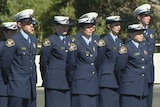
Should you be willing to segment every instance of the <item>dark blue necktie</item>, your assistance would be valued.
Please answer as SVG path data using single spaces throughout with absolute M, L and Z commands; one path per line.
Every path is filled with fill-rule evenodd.
M 118 38 L 116 38 L 115 41 L 116 47 L 118 47 L 119 49 L 120 45 Z

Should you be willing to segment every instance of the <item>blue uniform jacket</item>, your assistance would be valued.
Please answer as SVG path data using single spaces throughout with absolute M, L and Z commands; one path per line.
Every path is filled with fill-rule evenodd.
M 87 45 L 83 38 L 82 39 L 82 35 L 80 33 L 75 36 L 75 39 L 76 37 L 75 43 L 77 46 L 77 50 L 72 52 L 73 54 L 71 59 L 70 57 L 70 62 L 71 62 L 69 66 L 72 66 L 69 68 L 73 68 L 69 71 L 71 72 L 72 70 L 72 79 L 71 90 L 73 94 L 82 94 L 91 95 L 95 95 L 99 93 L 99 82 L 97 72 L 95 66 L 95 61 L 97 54 L 97 42 L 100 36 L 92 35 L 92 40 L 90 44 L 91 45 Z
M 7 79 L 6 81 L 7 78 L 5 72 L 3 72 L 2 67 L 2 56 L 4 44 L 6 42 L 2 41 L 0 43 L 0 96 L 7 96 L 7 83 L 6 85 Z
M 66 36 L 66 41 L 65 45 L 64 43 L 60 38 L 58 34 L 55 34 L 47 38 L 48 42 L 48 45 L 43 44 L 42 48 L 42 52 L 40 58 L 40 67 L 43 80 L 43 86 L 47 88 L 56 89 L 69 89 L 69 85 L 67 75 L 66 69 L 67 65 L 67 61 L 69 52 L 69 46 L 71 42 L 71 38 L 68 36 Z
M 145 45 L 142 45 L 142 46 L 141 50 L 134 45 L 130 40 L 129 42 L 127 42 L 125 46 L 122 46 L 119 52 L 120 53 L 117 59 L 116 68 L 116 75 L 118 75 L 120 84 L 119 89 L 120 94 L 132 95 L 141 96 L 146 96 L 148 93 L 147 78 L 146 74 L 148 71 L 150 67 L 150 63 L 148 49 Z
M 30 37 L 31 44 L 29 46 L 29 43 L 23 36 L 20 32 L 17 32 L 17 33 L 7 40 L 5 44 L 3 53 L 2 58 L 2 65 L 3 69 L 7 75 L 8 77 L 8 95 L 13 96 L 15 96 L 23 98 L 27 98 L 36 97 L 36 86 L 37 78 L 36 71 L 35 58 L 37 50 L 37 40 L 35 37 L 31 36 Z
M 145 32 L 144 30 L 144 35 L 145 37 L 144 42 L 147 47 L 148 45 L 150 57 L 151 62 L 150 60 L 150 67 L 151 65 L 150 70 L 147 74 L 148 78 L 148 82 L 151 83 L 155 82 L 154 81 L 154 66 L 153 57 L 155 49 L 156 38 L 156 34 L 154 30 L 150 28 L 148 28 Z
M 98 55 L 96 61 L 96 67 L 98 71 L 98 73 L 100 80 L 100 87 L 119 88 L 118 87 L 117 80 L 114 72 L 115 68 L 116 60 L 117 54 L 118 56 L 118 51 L 122 43 L 122 42 L 118 37 L 117 44 L 119 45 L 116 45 L 115 41 L 113 39 L 110 34 L 107 35 L 101 39 L 104 40 L 105 44 L 104 46 L 100 47 L 99 47 L 98 51 Z

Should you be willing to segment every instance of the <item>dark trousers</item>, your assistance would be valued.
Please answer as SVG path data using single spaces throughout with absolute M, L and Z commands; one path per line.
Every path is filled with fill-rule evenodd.
M 36 98 L 32 99 L 18 98 L 20 97 L 9 96 L 8 101 L 8 107 L 36 107 Z
M 0 107 L 8 107 L 8 97 L 6 96 L 0 96 Z

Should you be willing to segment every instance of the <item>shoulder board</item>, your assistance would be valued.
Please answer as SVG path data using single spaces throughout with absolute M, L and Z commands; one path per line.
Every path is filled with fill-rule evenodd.
M 97 44 L 99 47 L 105 46 L 106 44 L 106 42 L 102 39 L 100 39 Z
M 43 46 L 50 46 L 51 45 L 51 41 L 47 38 L 45 38 L 43 42 Z
M 121 46 L 119 52 L 121 54 L 127 53 L 127 48 L 125 46 Z
M 77 50 L 77 45 L 74 43 L 70 43 L 69 48 L 70 51 L 73 51 Z
M 8 39 L 5 44 L 7 47 L 11 47 L 15 45 L 15 41 L 12 39 Z

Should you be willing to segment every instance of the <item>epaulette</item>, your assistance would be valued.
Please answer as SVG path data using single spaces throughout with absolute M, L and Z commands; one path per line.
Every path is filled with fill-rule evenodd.
M 127 48 L 125 46 L 121 46 L 119 50 L 119 53 L 122 54 L 127 53 Z
M 102 39 L 100 39 L 97 44 L 99 47 L 105 46 L 106 44 L 106 42 Z
M 73 51 L 77 50 L 77 45 L 74 43 L 70 43 L 69 48 L 70 51 Z
M 5 44 L 7 47 L 11 47 L 15 45 L 15 41 L 14 40 L 10 38 L 10 39 L 7 40 Z
M 43 46 L 50 46 L 51 45 L 51 41 L 47 38 L 45 38 L 43 44 Z

